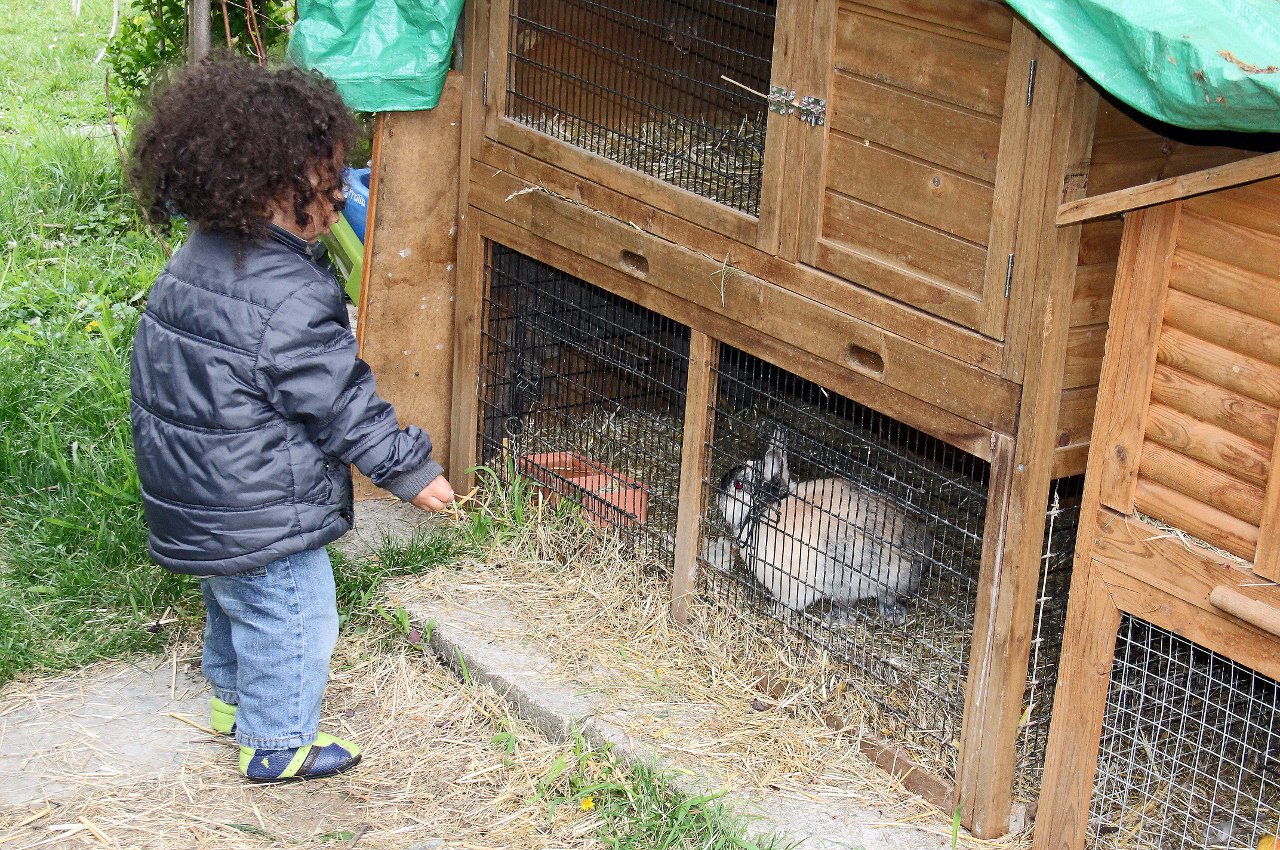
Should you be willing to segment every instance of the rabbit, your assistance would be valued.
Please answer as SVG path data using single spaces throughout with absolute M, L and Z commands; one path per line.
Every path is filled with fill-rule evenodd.
M 775 431 L 763 459 L 739 465 L 721 477 L 716 503 L 743 556 L 748 569 L 781 607 L 798 613 L 826 598 L 834 608 L 846 608 L 861 600 L 876 598 L 880 616 L 893 626 L 905 624 L 908 614 L 899 597 L 914 593 L 920 583 L 920 524 L 887 498 L 872 493 L 847 480 L 832 478 L 796 483 L 791 480 L 781 429 Z

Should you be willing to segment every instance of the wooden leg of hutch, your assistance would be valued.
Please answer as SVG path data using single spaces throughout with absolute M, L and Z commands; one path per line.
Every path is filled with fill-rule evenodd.
M 484 240 L 464 218 L 457 270 L 457 298 L 455 306 L 454 336 L 453 415 L 450 458 L 451 482 L 458 493 L 471 491 L 475 481 L 473 469 L 478 461 L 479 376 L 482 365 L 482 343 L 486 266 L 486 254 Z
M 357 328 L 361 355 L 377 375 L 379 392 L 394 404 L 403 424 L 416 424 L 431 433 L 437 456 L 443 462 L 450 454 L 455 277 L 460 169 L 454 166 L 459 155 L 462 78 L 456 73 L 449 76 L 437 107 L 429 111 L 378 114 L 374 137 L 374 177 Z M 359 498 L 387 495 L 362 479 L 356 493 Z M 432 179 L 422 179 L 421 162 L 437 163 Z
M 1096 775 L 1104 713 L 1121 614 L 1100 582 L 1084 588 L 1084 582 L 1073 582 L 1072 615 L 1068 622 L 1062 650 L 1063 665 L 1060 671 L 1050 732 L 1048 753 L 1034 835 L 1034 850 L 1080 850 L 1084 846 L 1092 791 Z
M 703 481 L 707 468 L 707 447 L 713 431 L 713 412 L 717 388 L 715 378 L 719 347 L 715 340 L 701 332 L 691 329 L 689 367 L 686 397 L 674 568 L 672 584 L 672 615 L 679 624 L 687 623 L 689 598 L 695 589 L 703 499 Z

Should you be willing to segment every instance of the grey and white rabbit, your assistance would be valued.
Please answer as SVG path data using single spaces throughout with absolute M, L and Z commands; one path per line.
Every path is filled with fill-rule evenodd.
M 780 428 L 773 435 L 762 460 L 747 462 L 727 472 L 720 481 L 717 504 L 750 572 L 782 607 L 798 612 L 825 598 L 836 608 L 844 608 L 864 599 L 876 598 L 880 616 L 893 625 L 905 624 L 907 612 L 899 597 L 912 594 L 919 585 L 921 568 L 919 553 L 921 526 L 893 502 L 843 479 L 831 478 L 795 483 L 791 478 Z

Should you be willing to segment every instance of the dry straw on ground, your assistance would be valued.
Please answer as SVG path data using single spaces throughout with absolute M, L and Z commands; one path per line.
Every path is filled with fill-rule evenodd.
M 429 603 L 441 611 L 473 601 L 504 602 L 514 617 L 501 636 L 543 650 L 555 663 L 553 676 L 591 698 L 632 736 L 653 742 L 666 758 L 704 774 L 713 785 L 755 792 L 767 790 L 811 801 L 858 804 L 875 813 L 876 823 L 909 825 L 949 836 L 947 816 L 905 790 L 860 753 L 859 698 L 841 684 L 842 672 L 804 643 L 779 633 L 774 622 L 746 611 L 695 603 L 688 629 L 675 625 L 669 614 L 670 586 L 656 562 L 611 534 L 594 531 L 570 520 L 540 521 L 537 517 L 479 560 L 396 584 L 391 593 L 402 604 Z M 961 838 L 961 846 L 1016 848 L 1027 845 L 1025 835 L 990 843 Z
M 69 795 L 51 806 L 40 804 L 0 813 L 0 849 L 102 847 L 177 850 L 181 848 L 347 848 L 401 850 L 417 845 L 445 847 L 432 839 L 445 839 L 450 850 L 524 850 L 528 848 L 591 848 L 601 846 L 590 835 L 598 823 L 565 807 L 551 823 L 546 802 L 535 799 L 539 781 L 565 746 L 549 743 L 509 716 L 505 705 L 487 688 L 468 688 L 413 646 L 365 637 L 340 641 L 321 728 L 362 743 L 368 755 L 354 772 L 319 783 L 251 785 L 238 778 L 233 743 L 192 727 L 192 738 L 208 745 L 192 747 L 191 758 L 172 777 L 66 776 Z M 0 698 L 0 712 L 29 701 L 31 694 L 10 686 Z M 490 742 L 499 733 L 510 733 L 517 743 L 512 755 Z M 190 650 L 183 655 L 189 664 L 197 659 Z

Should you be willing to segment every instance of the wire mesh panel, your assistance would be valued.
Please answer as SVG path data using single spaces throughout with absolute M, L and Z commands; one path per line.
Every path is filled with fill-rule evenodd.
M 707 491 L 708 514 L 702 556 L 705 591 L 716 600 L 758 608 L 808 639 L 845 666 L 870 731 L 895 740 L 911 757 L 943 776 L 954 776 L 976 599 L 989 475 L 988 463 L 733 348 L 722 347 Z
M 1034 631 L 1032 635 L 1027 684 L 1017 744 L 1017 771 L 1014 790 L 1016 798 L 1028 802 L 1039 796 L 1048 739 L 1050 718 L 1066 623 L 1067 605 L 1084 482 L 1083 475 L 1053 480 L 1047 509 L 1043 549 L 1041 559 Z
M 770 0 L 511 0 L 507 112 L 511 119 L 703 196 L 754 215 L 759 213 L 767 107 L 776 5 Z
M 1256 848 L 1267 835 L 1280 835 L 1280 733 L 1276 682 L 1171 632 L 1126 613 L 1121 622 L 1105 712 L 1098 772 L 1090 815 L 1090 846 L 1097 848 Z
M 688 328 L 503 246 L 488 245 L 480 385 L 479 455 L 483 463 L 507 478 L 520 474 L 539 483 L 549 495 L 579 503 L 588 521 L 618 528 L 670 555 L 674 539 L 689 350 Z

